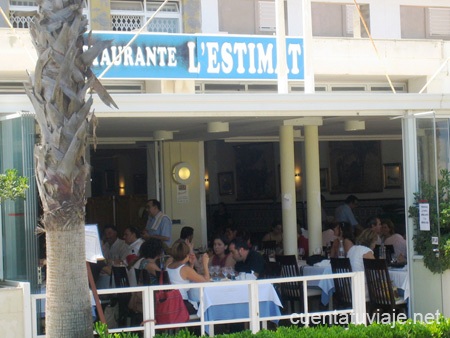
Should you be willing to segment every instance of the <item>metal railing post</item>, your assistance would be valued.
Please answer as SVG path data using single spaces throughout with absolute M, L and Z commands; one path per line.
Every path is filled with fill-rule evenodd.
M 249 307 L 250 325 L 250 329 L 253 333 L 257 333 L 260 329 L 260 324 L 259 317 L 260 319 L 259 303 L 259 299 L 258 284 L 255 282 L 251 282 L 248 287 L 249 287 Z
M 366 324 L 366 300 L 365 293 L 366 295 L 365 288 L 365 276 L 364 272 L 355 272 L 355 275 L 353 279 L 352 288 L 352 298 L 354 313 L 352 317 L 352 324 Z

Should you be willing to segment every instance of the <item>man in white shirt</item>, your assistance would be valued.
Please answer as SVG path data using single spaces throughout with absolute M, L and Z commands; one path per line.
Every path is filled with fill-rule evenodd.
M 149 218 L 145 229 L 142 233 L 142 237 L 145 239 L 151 238 L 155 238 L 159 239 L 165 243 L 169 247 L 171 246 L 172 222 L 170 218 L 161 211 L 161 205 L 159 201 L 155 199 L 150 199 L 147 203 L 147 209 L 149 213 Z
M 126 260 L 129 250 L 128 246 L 123 239 L 118 238 L 118 232 L 115 226 L 110 225 L 106 225 L 103 229 L 103 239 L 104 243 L 102 246 L 102 250 L 106 265 L 102 269 L 98 278 L 97 283 L 97 288 L 108 288 L 110 283 L 110 278 L 113 264 L 120 265 L 121 263 L 125 264 Z
M 138 259 L 140 246 L 145 241 L 141 238 L 140 237 L 140 233 L 138 229 L 134 227 L 127 227 L 124 232 L 124 236 L 123 237 L 125 242 L 129 247 L 129 251 L 127 257 L 126 256 L 128 266 L 131 266 Z

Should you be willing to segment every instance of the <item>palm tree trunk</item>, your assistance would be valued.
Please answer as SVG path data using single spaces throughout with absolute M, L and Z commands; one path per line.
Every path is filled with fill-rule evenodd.
M 38 54 L 38 60 L 31 80 L 32 86 L 26 84 L 25 88 L 35 110 L 36 118 L 40 128 L 40 144 L 35 147 L 36 179 L 42 205 L 43 213 L 42 224 L 46 232 L 47 248 L 47 291 L 46 314 L 46 333 L 49 338 L 78 337 L 93 337 L 93 332 L 86 264 L 84 227 L 86 198 L 85 193 L 86 180 L 90 169 L 85 157 L 87 138 L 91 124 L 95 119 L 91 111 L 92 97 L 85 101 L 86 92 L 90 89 L 95 89 L 105 104 L 116 105 L 90 70 L 91 63 L 111 42 L 97 41 L 92 47 L 90 41 L 85 42 L 83 36 L 86 31 L 87 21 L 82 14 L 83 0 L 39 0 L 39 11 L 30 26 L 32 39 Z M 82 51 L 85 44 L 89 47 L 86 51 Z
M 46 232 L 47 256 L 47 261 L 49 268 L 46 285 L 47 289 L 46 314 L 46 337 L 92 337 L 93 333 L 91 306 L 89 295 L 87 273 L 85 260 L 75 259 L 78 257 L 84 257 L 85 253 L 84 241 L 78 240 L 84 237 L 84 222 L 64 230 L 54 229 L 56 230 Z

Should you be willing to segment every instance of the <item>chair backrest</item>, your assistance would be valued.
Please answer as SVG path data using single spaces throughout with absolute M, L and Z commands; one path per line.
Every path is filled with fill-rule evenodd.
M 300 274 L 298 266 L 297 259 L 295 255 L 276 255 L 276 262 L 280 264 L 281 268 L 281 276 L 284 277 L 289 277 L 300 276 Z
M 287 283 L 280 283 L 281 296 L 284 300 L 292 302 L 293 301 L 299 301 L 301 307 L 300 311 L 303 311 L 303 282 L 289 282 Z M 295 255 L 277 255 L 276 258 L 277 263 L 279 263 L 281 267 L 281 277 L 293 277 L 300 276 L 300 272 L 298 266 L 297 259 Z
M 277 278 L 281 277 L 281 265 L 276 261 L 271 261 L 266 258 L 265 259 L 265 263 L 264 274 L 263 278 L 269 279 L 270 278 Z
M 337 302 L 337 308 L 345 308 L 351 306 L 352 302 L 351 279 L 349 278 L 334 278 L 335 292 L 335 298 Z M 334 273 L 345 273 L 352 272 L 352 270 L 349 258 L 331 258 L 330 261 L 333 274 Z
M 116 288 L 129 287 L 130 285 L 127 270 L 125 266 L 112 266 L 112 274 L 114 279 L 115 285 Z
M 389 273 L 387 266 L 386 260 L 380 259 L 363 259 L 366 280 L 369 293 L 370 302 L 372 306 L 385 307 L 389 307 L 393 308 L 395 305 L 395 297 Z

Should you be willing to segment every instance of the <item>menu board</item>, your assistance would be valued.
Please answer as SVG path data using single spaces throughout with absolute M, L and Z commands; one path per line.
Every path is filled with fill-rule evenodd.
M 93 263 L 97 263 L 98 260 L 103 260 L 104 258 L 102 252 L 100 238 L 98 230 L 98 224 L 85 224 L 85 241 L 86 261 Z

